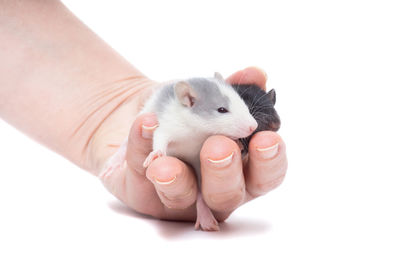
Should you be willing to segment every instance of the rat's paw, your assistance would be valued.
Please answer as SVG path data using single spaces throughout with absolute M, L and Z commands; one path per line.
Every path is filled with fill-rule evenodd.
M 99 177 L 103 180 L 104 180 L 111 176 L 111 174 L 115 172 L 118 169 L 122 168 L 122 164 L 116 163 L 118 164 L 113 164 L 107 165 L 105 169 L 100 173 Z
M 99 176 L 103 181 L 112 175 L 115 171 L 123 168 L 124 166 L 126 157 L 127 141 L 123 142 L 120 147 L 117 151 L 106 163 L 104 168 L 99 175 Z
M 210 210 L 208 211 L 210 212 L 202 213 L 198 214 L 197 217 L 195 225 L 195 230 L 199 230 L 200 229 L 204 231 L 219 231 L 219 226 L 217 221 L 214 217 Z
M 146 168 L 156 159 L 156 158 L 161 157 L 166 155 L 160 150 L 155 150 L 157 151 L 153 151 L 148 155 L 143 164 L 143 167 Z
M 218 223 L 211 211 L 209 207 L 207 206 L 202 198 L 201 193 L 199 193 L 197 202 L 196 203 L 197 213 L 197 217 L 195 225 L 195 230 L 197 230 L 201 229 L 204 231 L 219 231 L 219 228 Z
M 124 167 L 125 162 L 125 158 L 120 155 L 116 155 L 111 158 L 110 159 L 106 164 L 103 170 L 99 175 L 99 177 L 103 180 L 105 180 L 111 176 L 115 171 L 120 170 Z

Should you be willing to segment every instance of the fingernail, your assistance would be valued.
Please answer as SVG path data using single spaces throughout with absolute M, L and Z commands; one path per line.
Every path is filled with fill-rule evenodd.
M 170 177 L 172 178 L 162 179 L 163 180 L 156 178 L 154 178 L 155 182 L 161 185 L 167 185 L 173 183 L 176 179 L 176 177 Z
M 214 159 L 208 158 L 207 160 L 216 166 L 220 167 L 224 167 L 229 165 L 232 161 L 234 152 L 231 153 L 231 154 L 226 157 L 222 159 Z
M 142 126 L 142 137 L 146 139 L 151 139 L 153 135 L 154 130 L 160 125 L 156 124 L 151 126 L 143 125 Z
M 264 148 L 260 147 L 257 147 L 256 149 L 259 153 L 263 159 L 268 159 L 272 158 L 277 154 L 279 146 L 279 143 L 278 143 L 274 145 L 269 147 Z

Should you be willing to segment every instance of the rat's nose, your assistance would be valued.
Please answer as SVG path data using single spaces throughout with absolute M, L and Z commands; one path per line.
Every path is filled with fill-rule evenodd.
M 256 121 L 254 119 L 254 123 L 252 123 L 249 127 L 249 136 L 251 134 L 257 129 L 258 125 Z

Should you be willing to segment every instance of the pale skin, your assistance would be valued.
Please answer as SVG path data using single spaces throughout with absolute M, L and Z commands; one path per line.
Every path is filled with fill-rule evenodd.
M 124 166 L 102 181 L 108 190 L 124 203 L 135 211 L 161 219 L 195 221 L 197 185 L 192 168 L 175 157 L 161 157 L 153 161 L 146 170 L 142 164 L 152 149 L 152 134 L 158 122 L 154 114 L 137 115 L 146 100 L 159 83 L 148 78 L 124 59 L 85 26 L 59 1 L 26 1 L 0 1 L 0 117 L 36 140 L 65 157 L 82 168 L 98 176 L 109 159 L 128 136 L 127 160 Z M 242 163 L 239 146 L 227 137 L 219 136 L 210 137 L 204 144 L 200 154 L 202 177 L 202 191 L 204 199 L 218 221 L 223 221 L 239 206 L 274 189 L 282 182 L 287 170 L 287 161 L 284 142 L 278 134 L 273 132 L 260 132 L 251 139 L 248 162 Z M 259 68 L 251 67 L 234 73 L 226 80 L 230 83 L 254 83 L 266 89 L 267 75 Z

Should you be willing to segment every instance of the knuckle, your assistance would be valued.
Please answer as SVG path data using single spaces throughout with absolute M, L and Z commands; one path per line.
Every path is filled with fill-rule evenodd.
M 260 196 L 265 194 L 279 186 L 283 181 L 285 177 L 287 170 L 287 160 L 277 162 L 271 166 L 271 165 L 266 168 L 262 172 L 258 171 L 255 175 L 251 175 L 251 177 L 248 181 L 247 188 L 248 192 L 254 197 Z
M 235 209 L 244 201 L 245 191 L 244 187 L 239 188 L 241 189 L 232 190 L 234 191 L 222 192 L 208 194 L 208 198 L 206 200 L 207 203 L 210 208 L 216 211 L 226 212 L 227 211 L 231 211 Z
M 259 183 L 255 184 L 253 191 L 253 195 L 258 196 L 259 196 L 263 195 L 276 188 L 283 182 L 284 176 L 284 175 L 281 176 L 275 179 L 266 181 Z
M 154 218 L 160 219 L 163 218 L 164 214 L 161 210 L 149 210 L 146 212 L 142 214 L 144 214 L 148 215 Z
M 194 194 L 194 190 L 192 187 L 190 190 L 185 193 L 175 194 L 168 194 L 160 191 L 159 194 L 161 200 L 166 207 L 173 209 L 185 209 L 192 205 L 195 201 L 196 197 L 196 194 Z
M 136 205 L 130 207 L 136 212 L 140 214 L 141 214 L 153 217 L 154 218 L 160 219 L 164 216 L 163 211 L 157 208 L 151 208 L 146 205 Z

